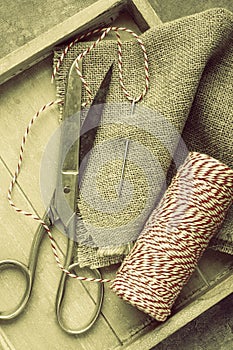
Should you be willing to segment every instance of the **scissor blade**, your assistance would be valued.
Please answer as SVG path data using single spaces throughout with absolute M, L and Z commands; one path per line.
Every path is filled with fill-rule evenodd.
M 74 62 L 69 72 L 65 99 L 64 114 L 64 119 L 61 132 L 60 145 L 60 164 L 57 182 L 52 209 L 55 217 L 63 223 L 66 227 L 72 225 L 74 217 L 73 214 L 77 212 L 77 207 L 78 185 L 82 177 L 83 172 L 89 157 L 88 151 L 93 147 L 97 130 L 99 124 L 109 88 L 112 74 L 112 65 L 108 70 L 95 96 L 91 106 L 80 130 L 81 112 L 81 95 L 82 83 L 77 74 Z
M 80 169 L 82 170 L 79 175 L 79 183 L 86 165 L 89 158 L 89 152 L 93 147 L 95 140 L 97 131 L 100 124 L 101 117 L 103 112 L 104 106 L 109 89 L 112 75 L 113 67 L 113 63 L 108 70 L 94 98 L 90 108 L 86 117 L 82 125 L 80 133 L 80 144 L 79 163 L 82 168 Z
M 80 127 L 81 99 L 82 87 L 82 83 L 80 79 L 77 74 L 76 67 L 76 63 L 74 62 L 71 67 L 68 76 L 66 91 L 63 117 L 64 119 L 62 127 L 61 144 L 62 149 L 61 152 L 61 157 L 63 162 L 62 167 L 63 171 L 78 171 L 79 161 L 78 163 L 80 139 L 79 141 Z M 79 68 L 81 69 L 82 65 L 82 61 L 79 61 Z
M 101 104 L 105 103 L 107 94 L 108 94 L 110 84 L 112 75 L 113 67 L 113 63 L 112 63 L 101 83 L 99 88 L 95 96 L 91 105 L 92 108 L 94 105 Z M 91 107 L 89 112 L 90 114 L 91 112 Z M 88 116 L 88 114 L 86 118 L 87 120 Z
M 76 62 L 74 61 L 69 71 L 67 79 L 67 84 L 66 88 L 65 101 L 64 107 L 63 118 L 64 120 L 69 117 L 74 115 L 76 113 L 81 110 L 81 100 L 82 86 L 82 82 L 78 76 L 76 68 Z M 79 68 L 82 72 L 82 61 L 81 59 L 78 63 Z
M 56 221 L 60 221 L 66 228 L 72 224 L 73 220 L 73 214 L 76 213 L 77 205 L 78 174 L 79 164 L 79 146 L 80 124 L 81 102 L 81 95 L 82 83 L 78 77 L 75 65 L 75 61 L 71 67 L 68 74 L 63 117 L 63 122 L 61 126 L 59 163 L 58 168 L 56 187 L 53 199 L 50 206 L 50 211 L 53 215 L 53 219 Z

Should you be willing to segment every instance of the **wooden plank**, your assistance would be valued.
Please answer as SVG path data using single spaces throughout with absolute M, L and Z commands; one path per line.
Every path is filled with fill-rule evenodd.
M 0 84 L 1 84 L 22 71 L 51 54 L 52 49 L 57 45 L 74 37 L 83 32 L 102 26 L 106 26 L 113 22 L 123 10 L 129 7 L 132 11 L 138 26 L 143 29 L 148 29 L 150 25 L 159 20 L 153 9 L 147 0 L 100 0 L 64 21 L 16 50 L 12 52 L 0 60 Z M 152 19 L 154 15 L 155 20 Z M 141 9 L 142 13 L 139 13 Z
M 1 175 L 0 190 L 0 210 L 1 216 L 0 225 L 1 229 L 0 254 L 0 260 L 9 258 L 14 259 L 20 259 L 23 263 L 27 263 L 27 259 L 28 257 L 33 235 L 37 227 L 37 223 L 33 220 L 29 220 L 24 216 L 16 213 L 14 209 L 9 205 L 7 198 L 7 192 L 10 180 L 10 175 L 1 159 L 0 160 L 0 171 Z M 24 205 L 25 210 L 32 210 L 31 205 L 27 201 L 25 197 L 17 184 L 16 185 L 16 190 L 14 194 L 14 200 L 20 204 L 18 205 Z M 0 300 L 1 303 L 1 297 Z
M 99 318 L 91 333 L 87 333 L 77 338 L 70 336 L 61 330 L 57 324 L 55 316 L 54 306 L 60 274 L 51 251 L 49 240 L 46 237 L 42 243 L 37 267 L 35 281 L 31 298 L 25 312 L 18 318 L 9 323 L 5 322 L 1 324 L 0 344 L 5 342 L 5 350 L 10 343 L 17 349 L 33 349 L 38 350 L 43 348 L 58 349 L 64 348 L 86 350 L 92 350 L 95 343 L 95 349 L 110 348 L 119 345 L 119 341 L 103 316 Z M 1 180 L 0 186 L 1 200 L 1 243 L 0 260 L 9 258 L 19 260 L 26 264 L 29 253 L 30 245 L 37 223 L 23 216 L 19 216 L 16 223 L 14 210 L 8 205 L 5 192 L 10 179 L 10 175 L 3 162 L 0 162 Z M 93 300 L 82 285 L 77 281 L 71 281 L 68 286 L 68 290 L 65 296 L 65 302 L 64 315 L 68 325 L 73 326 L 82 325 L 92 312 L 95 305 Z M 1 287 L 0 292 L 0 310 L 12 308 L 12 304 L 16 305 L 19 300 L 19 295 L 24 286 L 24 281 L 21 275 L 15 271 L 5 271 L 0 272 Z M 29 209 L 30 205 L 19 187 L 15 193 L 17 201 L 21 200 L 25 202 L 25 206 Z M 95 292 L 96 285 L 90 283 L 91 294 L 95 296 Z M 97 336 L 101 333 L 101 337 Z
M 100 0 L 59 24 L 50 29 L 16 50 L 12 52 L 2 59 L 0 61 L 0 67 L 1 71 L 0 78 L 0 83 L 4 82 L 25 69 L 48 56 L 51 52 L 54 46 L 69 39 L 73 36 L 77 36 L 82 31 L 92 29 L 96 26 L 104 24 L 104 21 L 107 15 L 109 24 L 109 10 L 111 14 L 111 18 L 115 18 L 124 4 L 118 0 Z M 119 7 L 120 2 L 121 6 Z
M 14 173 L 17 163 L 22 137 L 29 122 L 33 115 L 46 103 L 56 98 L 55 86 L 50 84 L 51 72 L 51 59 L 50 58 L 40 63 L 1 86 L 0 91 L 1 116 L 0 121 L 0 135 L 1 155 L 11 172 Z M 44 112 L 43 112 L 32 129 L 32 133 L 28 139 L 25 150 L 25 156 L 19 179 L 20 186 L 27 195 L 39 215 L 43 215 L 45 208 L 40 193 L 40 172 L 41 160 L 44 150 L 49 139 L 58 125 L 59 112 L 57 107 L 52 107 Z
M 132 16 L 138 25 L 140 29 L 142 33 L 152 27 L 162 24 L 161 20 L 154 10 L 150 4 L 140 0 L 130 0 L 128 3 L 129 12 L 132 13 Z
M 220 252 L 207 249 L 200 260 L 198 264 L 198 268 L 195 270 L 187 284 L 182 290 L 175 304 L 174 309 L 179 309 L 187 304 L 191 300 L 215 285 L 222 279 L 225 278 L 228 272 L 232 267 L 233 263 L 232 256 L 227 254 L 220 253 Z
M 10 341 L 6 336 L 4 332 L 2 330 L 0 326 L 0 349 L 3 350 L 17 350 L 13 346 Z
M 222 253 L 208 248 L 203 257 L 200 261 L 199 266 L 205 277 L 208 281 L 210 285 L 215 284 L 217 283 L 218 279 L 221 279 L 222 275 L 223 277 L 229 265 L 229 269 L 233 264 L 233 260 L 232 255 Z

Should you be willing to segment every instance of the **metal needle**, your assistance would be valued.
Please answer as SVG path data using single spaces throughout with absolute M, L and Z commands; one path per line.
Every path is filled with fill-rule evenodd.
M 123 164 L 122 168 L 121 175 L 120 183 L 118 191 L 118 196 L 120 196 L 123 184 L 123 180 L 125 167 L 128 150 L 129 144 L 129 139 L 127 139 L 126 142 L 125 150 L 124 155 Z
M 124 174 L 125 170 L 126 161 L 128 152 L 129 144 L 130 140 L 128 139 L 126 139 L 125 151 L 124 154 L 123 163 L 122 167 L 121 174 L 120 182 L 118 192 L 118 197 L 120 197 L 122 189 L 123 183 Z M 131 116 L 133 115 L 134 111 L 135 104 L 135 100 L 132 101 L 131 110 Z

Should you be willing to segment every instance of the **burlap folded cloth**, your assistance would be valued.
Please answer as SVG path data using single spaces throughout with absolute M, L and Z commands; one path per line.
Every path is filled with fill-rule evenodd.
M 100 267 L 121 261 L 139 235 L 146 221 L 176 170 L 184 160 L 189 150 L 206 153 L 233 168 L 232 152 L 233 148 L 233 110 L 232 106 L 233 88 L 233 14 L 223 9 L 214 9 L 160 25 L 145 32 L 141 37 L 148 53 L 150 78 L 150 85 L 148 93 L 136 106 L 132 116 L 130 103 L 125 97 L 119 84 L 117 61 L 117 45 L 115 40 L 106 40 L 102 42 L 83 59 L 83 73 L 94 95 L 111 63 L 115 62 L 110 89 L 102 118 L 101 126 L 98 131 L 94 148 L 90 156 L 82 183 L 78 205 L 81 218 L 77 225 L 78 236 L 77 257 L 81 266 Z M 123 77 L 127 89 L 132 96 L 139 96 L 144 86 L 144 63 L 141 49 L 137 42 L 130 39 L 122 44 Z M 220 230 L 210 244 L 214 249 L 233 254 L 233 208 L 231 208 Z M 81 42 L 73 46 L 67 54 L 56 77 L 58 96 L 63 99 L 67 78 L 67 73 L 74 60 L 90 43 Z M 124 182 L 120 196 L 118 190 L 125 149 L 126 140 L 130 140 L 124 172 Z M 63 48 L 55 50 L 54 65 L 58 60 Z M 83 101 L 87 100 L 87 93 L 83 90 Z

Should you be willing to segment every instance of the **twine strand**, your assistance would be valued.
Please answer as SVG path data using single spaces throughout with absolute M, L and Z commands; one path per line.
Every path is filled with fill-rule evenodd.
M 128 100 L 135 103 L 141 101 L 145 96 L 149 88 L 149 75 L 148 58 L 146 50 L 144 45 L 140 37 L 136 33 L 129 29 L 124 27 L 106 27 L 108 28 L 103 28 L 93 31 L 87 33 L 82 35 L 66 46 L 61 55 L 53 71 L 52 76 L 52 83 L 64 59 L 71 47 L 73 47 L 75 43 L 90 36 L 90 35 L 102 32 L 102 33 L 95 42 L 80 54 L 76 59 L 76 69 L 79 76 L 89 96 L 88 100 L 82 105 L 85 106 L 92 100 L 92 93 L 87 83 L 78 66 L 78 61 L 84 57 L 102 41 L 110 31 L 114 31 L 116 33 L 118 50 L 118 59 L 119 81 L 120 85 L 123 92 Z M 119 31 L 123 31 L 128 33 L 133 36 L 141 47 L 144 59 L 144 63 L 145 85 L 143 91 L 137 97 L 131 96 L 125 86 L 123 78 L 122 55 L 122 43 Z

